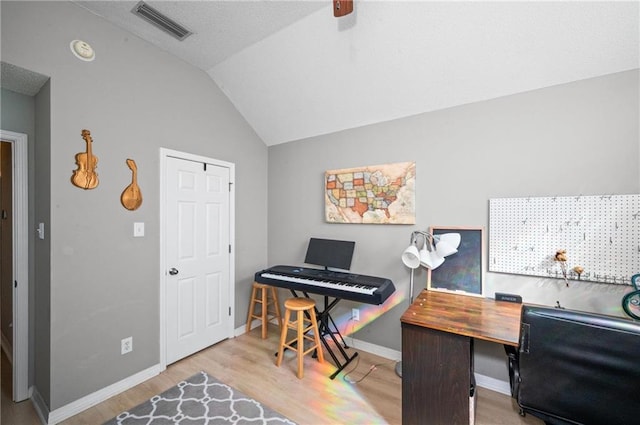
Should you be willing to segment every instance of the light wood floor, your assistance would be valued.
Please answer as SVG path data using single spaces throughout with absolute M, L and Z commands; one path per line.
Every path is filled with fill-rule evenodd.
M 301 425 L 354 424 L 401 424 L 401 380 L 394 372 L 395 362 L 359 350 L 358 363 L 354 360 L 347 369 L 346 380 L 341 373 L 334 381 L 327 378 L 333 370 L 330 357 L 325 355 L 326 363 L 322 365 L 309 356 L 305 357 L 304 377 L 301 381 L 295 376 L 296 362 L 292 352 L 285 358 L 280 369 L 274 365 L 278 341 L 277 330 L 275 326 L 270 331 L 268 339 L 261 340 L 259 328 L 247 334 L 222 342 L 169 366 L 163 373 L 139 385 L 62 422 L 65 425 L 85 425 L 100 424 L 162 392 L 201 370 L 252 397 Z M 510 397 L 479 387 L 476 421 L 477 425 L 538 425 L 543 423 L 530 415 L 523 418 L 518 413 L 517 407 Z M 2 362 L 2 424 L 36 425 L 40 422 L 30 401 L 15 404 L 11 402 L 11 389 L 10 366 L 3 353 Z

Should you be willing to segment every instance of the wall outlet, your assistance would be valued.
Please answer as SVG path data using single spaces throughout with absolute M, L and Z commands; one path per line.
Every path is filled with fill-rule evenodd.
M 352 311 L 352 320 L 357 321 L 361 320 L 360 319 L 359 309 L 355 308 L 353 308 Z
M 123 355 L 132 351 L 133 350 L 132 341 L 132 337 L 128 337 L 121 340 L 121 355 Z

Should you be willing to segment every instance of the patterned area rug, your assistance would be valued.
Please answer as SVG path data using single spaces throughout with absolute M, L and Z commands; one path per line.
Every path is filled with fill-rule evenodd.
M 296 424 L 276 412 L 264 406 L 235 389 L 218 381 L 204 372 L 200 372 L 185 381 L 181 382 L 176 386 L 154 397 L 129 411 L 125 411 L 104 424 L 107 425 L 217 425 L 227 424 L 248 425 L 294 425 Z

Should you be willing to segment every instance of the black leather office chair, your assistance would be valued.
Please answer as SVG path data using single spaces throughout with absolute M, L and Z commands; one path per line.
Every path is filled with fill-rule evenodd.
M 548 424 L 623 425 L 640 424 L 640 323 L 625 319 L 563 309 L 523 305 L 521 319 L 520 345 L 517 350 L 508 350 L 512 394 L 521 409 L 522 414 L 528 413 L 540 418 Z

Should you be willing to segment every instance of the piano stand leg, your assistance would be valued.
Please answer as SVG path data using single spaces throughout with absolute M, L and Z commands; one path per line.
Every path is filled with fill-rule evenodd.
M 335 323 L 330 315 L 327 315 L 328 319 L 336 330 L 337 331 L 333 332 L 329 330 L 331 332 L 338 335 L 342 343 L 342 346 L 345 348 L 349 348 L 346 342 L 339 331 Z M 329 329 L 328 325 L 327 328 L 328 329 Z
M 330 315 L 330 310 L 337 304 L 340 299 L 334 299 L 330 304 L 328 301 L 328 297 L 324 296 L 324 311 L 315 310 L 318 317 L 318 323 L 321 340 L 327 351 L 333 360 L 337 368 L 337 369 L 329 378 L 333 380 L 351 361 L 357 357 L 358 353 L 356 352 L 350 357 L 344 348 L 349 348 L 347 345 L 338 328 Z M 344 360 L 341 362 L 327 340 L 325 339 L 328 335 Z M 333 325 L 333 330 L 331 329 L 331 325 Z M 340 339 L 336 338 L 336 334 Z
M 339 366 L 337 370 L 331 375 L 330 374 L 330 379 L 332 380 L 354 359 L 358 356 L 358 353 L 356 351 L 351 357 L 347 358 L 347 361 Z

